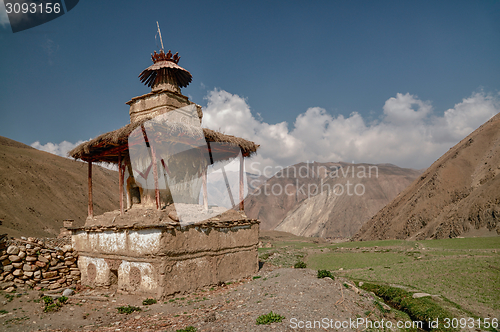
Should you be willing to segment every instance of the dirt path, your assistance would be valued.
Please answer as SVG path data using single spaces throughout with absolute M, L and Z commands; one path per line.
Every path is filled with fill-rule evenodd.
M 1 331 L 72 331 L 76 330 L 95 331 L 175 331 L 191 325 L 199 331 L 262 331 L 271 329 L 275 331 L 301 331 L 299 322 L 328 320 L 339 321 L 356 320 L 357 317 L 368 317 L 374 321 L 394 317 L 393 313 L 382 314 L 374 303 L 374 299 L 372 295 L 351 287 L 347 289 L 344 284 L 350 282 L 341 278 L 334 280 L 328 278 L 318 279 L 315 271 L 304 269 L 275 268 L 271 266 L 262 268 L 258 276 L 230 284 L 211 288 L 192 294 L 180 296 L 148 306 L 142 306 L 143 297 L 116 294 L 113 290 L 86 290 L 76 294 L 57 312 L 43 313 L 43 304 L 32 302 L 41 296 L 39 292 L 29 291 L 9 302 L 5 301 L 0 308 L 9 312 L 0 316 Z M 257 325 L 256 320 L 260 315 L 267 314 L 272 311 L 285 317 L 282 322 L 268 325 Z M 134 312 L 129 315 L 117 313 L 117 307 L 126 305 L 139 306 L 143 311 Z M 306 329 L 310 331 L 325 329 Z

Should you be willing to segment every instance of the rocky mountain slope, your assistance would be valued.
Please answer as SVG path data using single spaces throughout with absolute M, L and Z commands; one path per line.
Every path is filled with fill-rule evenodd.
M 83 225 L 87 215 L 87 167 L 85 163 L 75 161 L 38 150 L 24 144 L 0 136 L 0 233 L 7 233 L 11 236 L 33 236 L 40 237 L 57 235 L 64 219 L 74 219 L 76 226 Z M 118 173 L 95 165 L 93 169 L 94 199 L 94 213 L 98 214 L 118 208 Z
M 398 238 L 413 238 L 417 239 L 432 238 L 446 238 L 469 234 L 486 235 L 500 235 L 500 113 L 492 118 L 452 148 L 427 169 L 424 174 L 388 205 L 380 211 L 368 222 L 361 229 L 355 238 L 359 240 Z
M 261 219 L 261 229 L 285 231 L 296 235 L 329 238 L 344 238 L 353 236 L 363 224 L 421 174 L 420 171 L 402 168 L 388 164 L 374 165 L 370 164 L 328 163 L 300 163 L 283 170 L 270 179 L 253 194 L 249 196 L 245 206 L 247 216 Z

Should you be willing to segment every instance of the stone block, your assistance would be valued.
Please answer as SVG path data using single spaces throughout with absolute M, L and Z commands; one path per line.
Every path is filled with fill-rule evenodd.
M 13 271 L 12 274 L 13 276 L 18 277 L 22 276 L 24 274 L 23 270 L 19 269 L 17 269 Z
M 49 271 L 51 272 L 46 272 L 42 273 L 44 279 L 52 278 L 57 276 L 58 274 L 58 272 L 56 271 Z
M 17 255 L 10 255 L 9 258 L 10 261 L 13 262 L 19 262 L 23 259 Z
M 36 261 L 35 264 L 37 266 L 41 268 L 45 267 L 47 264 L 44 262 L 40 261 Z
M 18 254 L 20 250 L 18 249 L 20 248 L 14 245 L 12 245 L 7 248 L 7 254 L 12 255 L 16 255 Z
M 35 266 L 30 264 L 24 264 L 23 267 L 23 271 L 27 271 L 32 272 L 36 270 Z

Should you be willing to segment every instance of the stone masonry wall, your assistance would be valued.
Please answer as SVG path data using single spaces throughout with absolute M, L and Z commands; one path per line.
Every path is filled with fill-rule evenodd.
M 70 244 L 63 244 L 55 245 L 49 240 L 43 240 L 31 237 L 27 238 L 23 237 L 20 239 L 15 239 L 7 240 L 5 237 L 0 243 L 0 288 L 7 292 L 11 292 L 19 286 L 26 285 L 32 287 L 38 287 L 53 290 L 65 287 L 75 288 L 80 281 L 80 272 L 77 266 L 78 254 Z M 56 240 L 56 241 L 64 243 L 64 241 Z

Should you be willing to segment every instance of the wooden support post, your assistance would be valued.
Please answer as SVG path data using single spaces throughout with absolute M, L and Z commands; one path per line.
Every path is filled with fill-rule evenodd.
M 205 167 L 202 172 L 202 182 L 203 196 L 203 200 L 204 210 L 207 211 L 208 209 L 208 199 L 207 180 L 207 171 Z
M 88 163 L 88 216 L 89 218 L 93 218 L 93 206 L 92 187 L 92 163 L 90 160 Z
M 221 167 L 221 168 L 224 179 L 228 193 L 231 203 L 232 208 L 236 207 L 235 206 L 234 200 L 230 186 L 224 166 Z
M 123 215 L 124 213 L 124 205 L 123 196 L 124 168 L 122 167 L 122 163 L 121 150 L 118 155 L 118 159 L 119 177 L 119 195 L 120 211 L 120 215 Z
M 243 203 L 244 195 L 244 180 L 243 182 L 244 174 L 244 158 L 242 152 L 240 155 L 240 161 L 239 180 L 239 193 L 240 207 L 240 211 L 244 211 L 244 201 Z
M 158 181 L 158 171 L 156 155 L 155 151 L 153 147 L 154 146 L 150 146 L 151 150 L 153 167 L 154 184 L 155 188 L 155 194 L 156 208 L 160 210 L 160 195 Z

